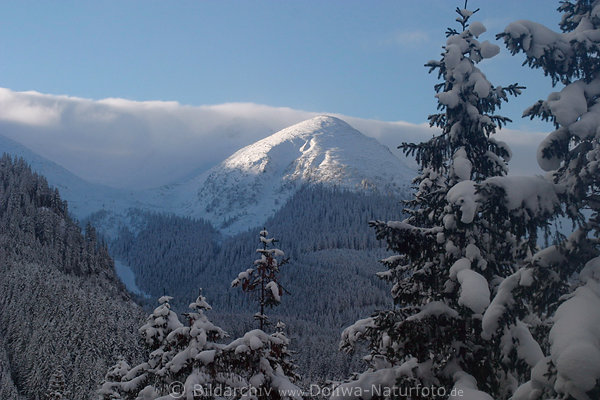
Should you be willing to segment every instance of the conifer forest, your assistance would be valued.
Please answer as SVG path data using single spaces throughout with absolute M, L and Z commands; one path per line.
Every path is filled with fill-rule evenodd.
M 553 15 L 554 26 L 537 23 L 535 14 L 515 20 L 479 18 L 494 1 L 443 2 L 447 26 L 437 30 L 438 59 L 424 60 L 420 78 L 435 81 L 418 89 L 436 102 L 417 130 L 426 134 L 392 136 L 393 147 L 382 143 L 388 129 L 404 129 L 402 125 L 327 114 L 305 114 L 277 129 L 259 123 L 260 138 L 234 133 L 252 129 L 243 115 L 209 127 L 220 133 L 206 142 L 207 152 L 229 152 L 217 161 L 199 156 L 198 166 L 167 184 L 119 187 L 84 179 L 51 157 L 53 143 L 43 142 L 48 154 L 7 134 L 5 115 L 27 116 L 28 110 L 49 101 L 65 124 L 82 110 L 98 107 L 87 124 L 108 120 L 135 125 L 140 117 L 133 100 L 107 99 L 98 102 L 29 92 L 0 91 L 0 400 L 161 400 L 184 399 L 295 400 L 312 399 L 345 400 L 600 400 L 600 0 L 531 1 Z M 516 125 L 521 117 L 545 129 L 534 149 L 524 153 Z M 212 110 L 144 101 L 148 119 L 160 126 L 158 107 L 166 107 L 172 115 Z M 176 173 L 167 166 L 185 164 L 184 150 L 175 149 L 164 164 L 165 176 Z M 515 114 L 509 106 L 526 95 L 539 99 Z M 497 66 L 517 60 L 521 74 L 501 75 Z M 97 152 L 113 135 L 89 132 Z M 40 118 L 15 131 L 24 138 L 44 123 Z M 527 82 L 534 75 L 551 88 L 545 92 Z M 168 132 L 186 129 L 184 120 L 165 125 Z M 540 173 L 511 169 L 530 161 Z M 126 154 L 127 136 L 111 152 Z M 12 106 L 7 98 L 18 95 L 31 97 Z M 94 162 L 83 153 L 78 156 L 80 165 Z M 280 108 L 281 121 L 296 110 Z M 396 93 L 409 102 L 413 92 Z M 217 112 L 224 113 L 235 105 L 224 105 Z M 212 123 L 199 117 L 200 125 Z

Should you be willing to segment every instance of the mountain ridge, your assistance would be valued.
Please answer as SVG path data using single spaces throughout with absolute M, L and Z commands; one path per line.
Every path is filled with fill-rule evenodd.
M 177 206 L 178 214 L 206 218 L 226 233 L 234 233 L 259 225 L 282 206 L 301 186 L 308 184 L 323 184 L 356 191 L 376 191 L 381 193 L 398 194 L 406 190 L 414 173 L 386 147 L 375 139 L 367 137 L 342 120 L 332 116 L 322 115 L 291 126 L 241 149 L 216 166 L 175 190 L 180 192 L 179 198 L 185 199 Z
M 128 203 L 134 200 L 128 196 L 126 191 L 86 181 L 62 166 L 42 156 L 23 145 L 0 134 L 0 154 L 5 153 L 23 158 L 30 165 L 33 170 L 47 179 L 50 185 L 58 189 L 62 197 L 68 200 L 70 210 L 76 217 L 81 218 L 91 213 L 106 208 L 120 209 L 126 208 Z
M 43 157 L 11 139 L 0 136 L 0 151 L 20 156 L 29 162 L 35 171 L 46 176 L 51 185 L 58 188 L 70 205 L 70 209 L 77 218 L 83 220 L 100 211 L 103 216 L 95 219 L 101 232 L 111 237 L 123 226 L 132 225 L 128 210 L 136 208 L 147 211 L 170 213 L 182 216 L 206 219 L 225 234 L 233 234 L 260 225 L 284 205 L 288 199 L 304 185 L 321 184 L 356 191 L 374 191 L 391 194 L 405 192 L 414 174 L 413 170 L 375 139 L 366 136 L 339 118 L 322 115 L 304 121 L 286 128 L 241 149 L 210 169 L 188 179 L 152 189 L 138 190 L 125 190 L 88 182 L 52 161 Z

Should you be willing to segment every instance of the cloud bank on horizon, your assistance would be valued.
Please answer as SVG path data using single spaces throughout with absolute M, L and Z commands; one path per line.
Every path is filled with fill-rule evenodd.
M 115 98 L 93 100 L 74 97 L 43 94 L 36 92 L 17 92 L 0 87 L 0 134 L 20 143 L 41 155 L 59 164 L 86 180 L 115 187 L 139 189 L 159 186 L 179 181 L 209 169 L 239 149 L 289 126 L 326 112 L 313 112 L 248 103 L 232 103 L 204 106 L 186 106 L 176 102 L 156 101 L 141 102 Z M 394 154 L 403 157 L 395 147 L 402 142 L 419 141 L 431 137 L 434 131 L 425 124 L 420 125 L 403 122 L 389 122 L 363 119 L 330 113 L 344 120 L 367 136 L 373 137 L 391 149 Z M 517 174 L 542 173 L 535 161 L 536 147 L 546 134 L 516 131 L 505 129 L 497 137 L 510 144 L 513 150 L 512 171 Z

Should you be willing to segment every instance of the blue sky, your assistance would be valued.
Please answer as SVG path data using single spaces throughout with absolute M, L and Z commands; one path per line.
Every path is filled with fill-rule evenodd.
M 364 118 L 421 123 L 436 109 L 432 86 L 436 81 L 422 65 L 430 59 L 439 57 L 446 27 L 455 23 L 457 1 L 439 0 L 407 1 L 357 1 L 353 0 L 299 1 L 25 1 L 0 1 L 0 86 L 16 91 L 32 90 L 95 99 L 115 97 L 137 100 L 170 100 L 189 105 L 205 105 L 232 102 L 248 102 L 313 111 L 337 113 Z M 546 97 L 550 88 L 549 82 L 540 71 L 532 71 L 520 66 L 523 56 L 511 57 L 504 48 L 500 55 L 480 66 L 495 86 L 518 81 L 530 88 L 523 97 L 503 109 L 504 113 L 516 120 L 513 129 L 542 130 L 543 125 L 518 118 L 523 109 L 541 97 Z M 494 35 L 515 19 L 530 19 L 556 28 L 559 16 L 555 9 L 558 2 L 546 0 L 472 1 L 469 6 L 483 8 L 474 19 L 485 23 L 489 31 L 480 39 L 494 41 Z

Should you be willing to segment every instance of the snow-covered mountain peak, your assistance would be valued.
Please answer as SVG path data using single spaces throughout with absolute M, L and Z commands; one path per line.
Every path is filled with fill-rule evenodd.
M 229 232 L 234 232 L 261 224 L 278 209 L 304 184 L 322 184 L 354 190 L 365 190 L 392 193 L 400 193 L 415 173 L 407 167 L 385 147 L 374 139 L 367 137 L 342 120 L 331 116 L 319 116 L 284 129 L 270 136 L 241 149 L 206 173 L 190 182 L 195 186 L 193 198 L 186 201 L 184 213 L 193 216 L 203 217 Z
M 415 173 L 376 140 L 365 136 L 342 120 L 331 116 L 319 116 L 284 129 L 241 149 L 211 169 L 189 180 L 142 191 L 122 190 L 93 184 L 79 178 L 63 168 L 9 139 L 0 136 L 0 151 L 24 157 L 36 171 L 46 176 L 51 185 L 58 187 L 61 193 L 69 202 L 69 209 L 81 220 L 95 212 L 104 211 L 94 219 L 105 235 L 113 235 L 123 224 L 134 228 L 136 223 L 127 210 L 135 208 L 207 219 L 225 233 L 234 233 L 263 224 L 272 215 L 304 184 L 320 184 L 358 191 L 376 191 L 386 193 L 402 193 Z
M 362 134 L 340 119 L 329 116 L 319 116 L 286 128 L 268 137 L 246 147 L 236 152 L 222 163 L 223 168 L 243 169 L 257 173 L 265 173 L 268 164 L 276 163 L 282 159 L 296 158 L 301 155 L 319 153 L 324 147 L 331 147 L 342 141 L 344 136 L 362 136 Z
M 361 135 L 363 134 L 353 128 L 346 122 L 338 118 L 327 115 L 321 115 L 301 122 L 284 129 L 262 140 L 268 141 L 273 143 L 279 141 L 298 139 L 305 139 L 313 136 L 328 135 L 335 135 L 339 137 L 347 135 Z

